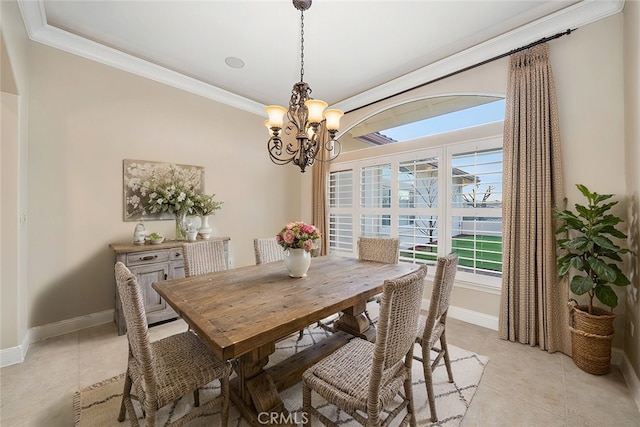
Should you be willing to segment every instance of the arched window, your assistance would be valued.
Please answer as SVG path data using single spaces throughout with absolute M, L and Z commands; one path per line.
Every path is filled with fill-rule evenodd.
M 419 101 L 398 106 L 375 115 L 356 125 L 341 138 L 353 152 L 330 166 L 329 211 L 329 252 L 356 254 L 355 242 L 359 236 L 400 237 L 400 261 L 407 262 L 434 264 L 437 257 L 455 251 L 460 255 L 458 279 L 499 288 L 502 266 L 502 122 L 504 118 L 504 98 L 460 95 Z

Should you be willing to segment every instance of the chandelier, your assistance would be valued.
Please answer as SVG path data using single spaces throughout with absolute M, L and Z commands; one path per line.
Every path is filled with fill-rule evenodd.
M 341 148 L 340 142 L 335 138 L 343 112 L 336 109 L 325 110 L 329 104 L 323 101 L 312 99 L 310 95 L 312 91 L 308 84 L 304 82 L 304 11 L 311 7 L 312 0 L 293 0 L 293 4 L 296 9 L 301 11 L 301 58 L 300 81 L 293 86 L 288 110 L 281 106 L 271 105 L 264 108 L 269 118 L 265 122 L 270 134 L 267 147 L 271 159 L 275 164 L 282 165 L 292 162 L 300 168 L 301 172 L 305 172 L 305 168 L 312 165 L 315 160 L 329 161 L 335 158 L 340 154 Z M 283 141 L 283 134 L 292 136 L 287 141 Z M 288 121 L 284 126 L 284 117 L 285 113 Z M 327 154 L 318 156 L 324 150 Z

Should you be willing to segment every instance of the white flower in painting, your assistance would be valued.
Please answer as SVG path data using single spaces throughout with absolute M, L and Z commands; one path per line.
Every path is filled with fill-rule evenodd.
M 134 195 L 128 198 L 128 204 L 132 205 L 135 208 L 137 208 L 141 200 L 137 195 Z
M 131 178 L 128 182 L 127 184 L 130 189 L 135 192 L 136 191 L 137 191 L 140 185 L 140 180 L 137 178 Z

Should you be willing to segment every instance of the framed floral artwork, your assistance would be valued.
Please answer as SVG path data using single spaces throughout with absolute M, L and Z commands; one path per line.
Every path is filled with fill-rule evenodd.
M 204 167 L 191 165 L 186 165 L 140 160 L 123 159 L 124 221 L 159 220 L 174 220 L 176 212 L 190 208 L 194 195 L 204 193 Z

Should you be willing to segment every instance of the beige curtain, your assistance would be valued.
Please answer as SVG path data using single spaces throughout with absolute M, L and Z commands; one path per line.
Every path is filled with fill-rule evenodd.
M 503 276 L 499 331 L 501 339 L 528 344 L 552 352 L 559 351 L 571 355 L 570 334 L 568 328 L 568 283 L 557 278 L 556 264 L 555 231 L 557 224 L 552 215 L 553 208 L 564 208 L 564 198 L 557 105 L 551 67 L 548 56 L 548 45 L 544 43 L 518 53 L 511 55 L 504 124 L 503 215 Z
M 323 133 L 320 137 L 319 143 L 320 147 L 317 159 L 314 163 L 312 168 L 312 220 L 314 225 L 319 228 L 322 234 L 321 241 L 320 254 L 324 256 L 327 252 L 328 238 L 328 220 L 327 207 L 328 203 L 327 196 L 327 182 L 329 171 L 329 161 L 320 161 L 329 158 L 329 152 L 323 148 L 327 140 L 327 135 Z

